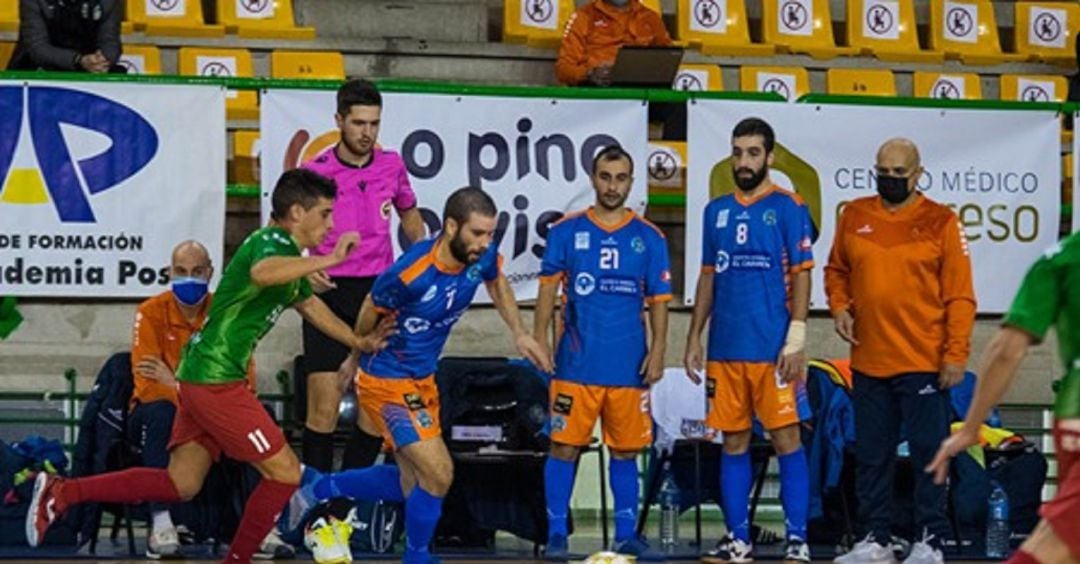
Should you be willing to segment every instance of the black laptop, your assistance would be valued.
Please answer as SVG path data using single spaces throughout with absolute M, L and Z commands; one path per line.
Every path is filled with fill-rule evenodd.
M 612 70 L 612 86 L 620 87 L 670 88 L 677 74 L 684 52 L 683 48 L 677 47 L 623 46 L 618 53 Z

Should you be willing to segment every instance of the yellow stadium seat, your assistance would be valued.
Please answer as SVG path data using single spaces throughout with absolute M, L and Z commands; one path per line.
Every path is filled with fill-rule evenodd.
M 8 64 L 9 63 L 15 47 L 15 43 L 11 42 L 0 42 L 0 69 L 6 69 Z
M 687 144 L 682 141 L 658 141 L 649 141 L 649 153 L 647 161 L 648 177 L 648 189 L 650 194 L 685 194 L 686 182 Z
M 232 163 L 230 169 L 230 182 L 242 184 L 256 184 L 260 181 L 259 164 L 260 151 L 259 146 L 260 132 L 256 130 L 236 130 L 232 134 L 233 140 Z
M 859 49 L 851 47 L 838 47 L 834 40 L 829 0 L 762 0 L 762 35 L 764 42 L 775 45 L 782 50 L 797 53 L 805 53 L 815 58 L 826 59 L 841 55 L 858 55 Z
M 847 42 L 849 46 L 858 48 L 863 55 L 872 55 L 881 60 L 890 61 L 938 62 L 945 58 L 942 52 L 924 51 L 920 49 L 915 16 L 914 0 L 848 0 L 846 22 Z
M 19 17 L 18 0 L 4 0 L 0 2 L 0 31 L 17 31 L 19 27 Z
M 122 53 L 118 64 L 126 68 L 128 74 L 145 75 L 154 75 L 161 74 L 161 57 L 159 48 L 155 46 L 124 44 Z
M 1066 77 L 1055 75 L 1011 75 L 1005 74 L 1000 76 L 1000 99 L 1008 101 L 1053 102 L 1063 102 L 1067 95 L 1068 85 Z
M 942 51 L 948 58 L 959 59 L 968 64 L 996 64 L 1004 62 L 1024 60 L 1024 56 L 1011 53 L 1003 53 L 1000 46 L 998 31 L 992 3 L 988 0 L 931 0 L 931 25 L 930 46 L 932 51 Z
M 789 101 L 794 101 L 810 91 L 808 71 L 801 67 L 761 66 L 743 66 L 740 70 L 740 89 L 745 92 L 775 92 Z
M 223 25 L 205 23 L 201 0 L 127 0 L 127 17 L 133 24 L 135 29 L 143 31 L 149 35 L 192 37 L 222 37 L 226 31 Z
M 288 51 L 276 50 L 271 53 L 271 74 L 273 78 L 314 79 L 345 79 L 344 59 L 340 52 Z
M 560 45 L 564 29 L 575 9 L 574 0 L 505 0 L 504 5 L 504 41 L 511 43 L 523 43 L 533 47 L 556 48 Z
M 679 68 L 672 86 L 674 90 L 697 91 L 723 91 L 722 73 L 719 66 L 712 64 L 681 64 Z
M 253 73 L 251 53 L 245 49 L 225 49 L 182 47 L 178 54 L 180 75 L 190 76 L 251 77 Z M 229 91 L 226 106 L 228 119 L 242 120 L 258 118 L 258 100 L 256 91 L 244 90 L 246 91 Z
M 1013 50 L 1028 59 L 1054 63 L 1068 62 L 1075 59 L 1075 35 L 1080 26 L 1080 5 L 1074 2 L 1017 2 L 1014 9 L 1015 15 L 1015 24 L 1013 38 Z
M 775 53 L 775 47 L 771 45 L 751 43 L 744 0 L 677 0 L 677 38 L 682 42 L 700 48 L 703 53 L 709 55 L 752 56 L 766 56 Z
M 241 37 L 255 38 L 294 39 L 309 40 L 315 38 L 316 33 L 314 27 L 299 27 L 295 24 L 292 0 L 216 0 L 217 23 L 223 24 L 228 33 L 234 33 Z
M 890 70 L 882 69 L 855 69 L 833 68 L 826 71 L 827 90 L 828 94 L 856 95 L 896 96 L 896 89 L 894 75 Z
M 981 80 L 977 73 L 945 73 L 917 71 L 913 73 L 914 96 L 922 98 L 951 99 L 982 99 Z

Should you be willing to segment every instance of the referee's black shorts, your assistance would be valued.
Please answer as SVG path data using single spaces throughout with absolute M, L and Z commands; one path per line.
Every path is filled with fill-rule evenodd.
M 371 290 L 375 277 L 332 277 L 337 287 L 318 295 L 338 317 L 342 319 L 350 328 L 354 327 L 363 301 Z M 348 348 L 344 345 L 324 334 L 306 321 L 303 321 L 303 345 L 305 366 L 309 374 L 313 372 L 336 372 L 348 354 Z

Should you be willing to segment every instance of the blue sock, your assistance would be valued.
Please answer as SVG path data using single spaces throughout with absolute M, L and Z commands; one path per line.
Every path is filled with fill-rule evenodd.
M 752 484 L 751 458 L 748 451 L 739 455 L 731 455 L 724 451 L 721 457 L 721 489 L 723 500 L 723 510 L 728 531 L 733 536 L 745 542 L 750 543 L 749 500 Z
M 569 509 L 569 503 L 574 484 L 575 472 L 575 463 L 562 460 L 549 455 L 545 464 L 544 473 L 545 492 L 549 530 L 549 539 L 556 535 L 567 536 L 567 517 Z
M 406 560 L 410 554 L 415 556 L 426 555 L 440 517 L 443 498 L 434 496 L 417 485 L 413 489 L 405 504 Z
M 400 470 L 396 464 L 380 464 L 366 468 L 348 470 L 333 474 L 325 474 L 313 487 L 313 492 L 320 501 L 341 497 L 345 497 L 355 500 L 373 501 L 380 500 L 399 502 L 405 501 L 400 484 Z
M 796 538 L 805 541 L 807 537 L 807 526 L 809 503 L 809 486 L 808 465 L 804 451 L 801 447 L 794 452 L 778 457 L 781 486 L 781 499 L 784 512 L 788 539 Z
M 610 481 L 614 499 L 615 542 L 621 542 L 633 538 L 636 526 L 639 495 L 639 487 L 637 465 L 635 459 L 622 460 L 612 456 L 609 461 Z

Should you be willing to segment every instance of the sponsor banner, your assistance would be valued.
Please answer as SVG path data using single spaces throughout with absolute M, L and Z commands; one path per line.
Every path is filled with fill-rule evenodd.
M 647 107 L 639 101 L 581 100 L 386 93 L 383 98 L 384 107 L 379 135 L 379 145 L 402 154 L 426 225 L 432 234 L 440 228 L 442 211 L 446 198 L 456 189 L 469 185 L 483 188 L 493 197 L 499 210 L 496 238 L 505 261 L 503 268 L 519 299 L 535 298 L 540 263 L 549 226 L 568 212 L 584 209 L 595 200 L 589 177 L 593 157 L 604 147 L 619 142 L 642 168 L 647 159 Z M 281 173 L 310 159 L 338 141 L 339 135 L 335 123 L 335 93 L 331 91 L 268 90 L 261 99 L 263 218 L 269 217 L 271 191 Z M 645 210 L 647 173 L 637 173 L 627 205 L 639 212 Z M 404 237 L 393 216 L 395 255 L 403 251 Z M 488 301 L 486 293 L 480 293 L 477 300 Z
M 735 190 L 730 163 L 731 131 L 740 120 L 754 116 L 768 121 L 776 132 L 775 160 L 770 175 L 775 184 L 798 192 L 808 204 L 819 234 L 814 244 L 812 308 L 827 309 L 823 278 L 837 219 L 845 202 L 876 194 L 874 166 L 877 148 L 890 137 L 907 137 L 918 146 L 925 171 L 917 184 L 926 196 L 955 209 L 969 241 L 979 312 L 1005 312 L 1028 266 L 1058 239 L 1061 178 L 1059 120 L 1054 112 L 1024 111 L 955 110 L 859 106 L 783 104 L 698 100 L 689 106 L 689 136 L 685 297 L 691 303 L 701 263 L 702 212 L 710 199 Z
M 219 272 L 222 266 L 225 212 L 225 92 L 221 87 L 127 84 L 0 81 L 0 295 L 58 297 L 137 297 L 155 294 L 166 288 L 171 252 L 176 244 L 189 238 L 206 245 Z

